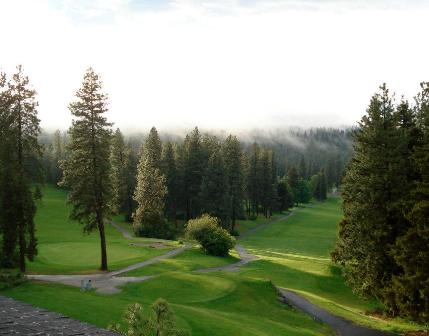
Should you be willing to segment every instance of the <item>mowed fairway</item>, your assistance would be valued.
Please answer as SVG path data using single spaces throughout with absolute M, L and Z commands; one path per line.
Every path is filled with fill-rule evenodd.
M 223 258 L 209 256 L 194 247 L 177 256 L 129 273 L 135 275 L 155 275 L 156 277 L 141 283 L 129 284 L 123 287 L 122 292 L 114 295 L 104 295 L 93 292 L 81 292 L 78 288 L 50 283 L 31 282 L 0 293 L 106 328 L 109 323 L 119 322 L 126 306 L 135 302 L 143 303 L 145 311 L 157 298 L 162 297 L 169 301 L 177 317 L 179 325 L 189 329 L 193 335 L 223 336 L 228 335 L 264 336 L 281 335 L 301 336 L 308 335 L 331 335 L 330 329 L 302 313 L 294 310 L 279 302 L 276 292 L 269 280 L 237 272 L 233 273 L 218 272 L 205 274 L 193 272 L 195 269 L 220 266 L 237 261 L 235 256 Z M 99 244 L 97 235 L 83 236 L 78 225 L 67 220 L 69 209 L 64 205 L 65 193 L 48 187 L 42 204 L 38 210 L 37 220 L 40 246 L 40 255 L 30 267 L 31 272 L 44 273 L 48 271 L 52 273 L 79 272 L 98 268 Z M 108 247 L 110 258 L 110 268 L 147 259 L 151 253 L 160 253 L 149 248 L 141 250 L 129 246 L 119 233 L 108 227 Z M 91 259 L 82 254 L 83 246 L 93 253 Z M 49 245 L 58 246 L 58 252 L 53 253 L 54 249 Z M 79 260 L 69 257 L 72 253 L 78 256 Z
M 83 226 L 69 219 L 70 208 L 66 203 L 66 192 L 52 186 L 46 186 L 43 190 L 43 199 L 38 204 L 38 208 L 35 219 L 36 224 L 39 253 L 34 262 L 28 264 L 28 273 L 51 274 L 61 274 L 95 272 L 99 268 L 100 260 L 100 247 L 98 231 L 94 231 L 90 235 L 82 233 Z M 125 239 L 117 230 L 110 225 L 106 225 L 106 238 L 108 246 L 108 259 L 109 269 L 113 270 L 165 253 L 169 249 L 156 249 L 148 247 L 130 246 L 130 240 Z M 135 241 L 141 242 L 150 240 L 136 239 Z
M 340 269 L 330 261 L 330 255 L 335 243 L 337 228 L 337 224 L 341 218 L 340 199 L 332 198 L 323 203 L 316 203 L 304 208 L 297 209 L 293 215 L 285 220 L 277 222 L 244 238 L 241 242 L 249 251 L 262 258 L 251 263 L 242 269 L 241 275 L 263 279 L 270 278 L 277 286 L 290 289 L 298 292 L 314 303 L 320 305 L 335 314 L 365 325 L 380 329 L 397 332 L 420 329 L 422 327 L 400 319 L 387 320 L 370 317 L 364 312 L 373 311 L 379 307 L 375 301 L 364 300 L 353 294 L 350 288 L 345 285 Z

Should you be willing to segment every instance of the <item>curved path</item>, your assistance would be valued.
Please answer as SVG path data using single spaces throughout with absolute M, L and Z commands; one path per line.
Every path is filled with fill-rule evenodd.
M 208 268 L 195 270 L 195 272 L 203 273 L 207 273 L 219 271 L 224 271 L 231 272 L 236 271 L 242 266 L 254 260 L 259 258 L 249 253 L 248 252 L 245 248 L 240 245 L 236 245 L 236 249 L 240 257 L 240 259 L 238 262 L 230 264 L 224 266 Z
M 277 288 L 279 295 L 284 303 L 294 307 L 313 317 L 314 319 L 327 324 L 335 331 L 337 335 L 344 336 L 393 336 L 394 334 L 381 331 L 357 325 L 349 321 L 334 315 L 327 311 L 312 303 L 302 296 L 290 290 L 282 288 Z M 258 257 L 248 252 L 245 248 L 240 245 L 236 245 L 236 249 L 241 259 L 239 262 L 219 267 L 209 268 L 194 271 L 205 273 L 219 271 L 236 271 L 242 266 L 253 260 L 258 259 Z M 286 216 L 281 217 L 273 220 L 256 226 L 237 238 L 237 240 L 241 239 L 272 224 L 286 219 L 293 215 L 296 211 L 290 213 Z
M 171 250 L 162 255 L 157 256 L 139 263 L 134 264 L 118 270 L 106 273 L 102 273 L 78 275 L 27 275 L 28 279 L 60 283 L 77 287 L 81 287 L 82 281 L 86 282 L 90 280 L 91 282 L 91 287 L 96 289 L 97 292 L 105 294 L 115 294 L 121 291 L 121 289 L 117 287 L 128 283 L 141 282 L 152 278 L 155 276 L 127 277 L 118 277 L 118 275 L 153 264 L 165 259 L 170 258 L 184 251 L 188 246 L 187 245 Z M 129 232 L 112 221 L 111 225 L 118 229 L 126 239 L 134 239 Z
M 134 238 L 130 233 L 129 231 L 125 229 L 115 222 L 114 221 L 110 221 L 110 224 L 115 228 L 122 233 L 123 237 L 127 239 L 132 239 Z
M 232 272 L 236 271 L 241 267 L 254 260 L 259 259 L 258 257 L 250 253 L 241 245 L 237 244 L 235 248 L 240 257 L 239 261 L 235 263 L 217 267 L 206 268 L 202 269 L 195 270 L 194 272 L 205 273 L 220 271 Z M 272 224 L 286 219 L 295 214 L 292 212 L 287 215 L 258 225 L 250 229 L 243 234 L 236 238 L 239 240 L 247 236 Z
M 315 319 L 331 326 L 337 333 L 337 335 L 346 336 L 381 336 L 396 335 L 394 334 L 385 332 L 357 325 L 349 321 L 334 315 L 327 311 L 315 305 L 300 295 L 292 291 L 278 287 L 279 294 L 285 303 L 297 308 L 313 317 Z

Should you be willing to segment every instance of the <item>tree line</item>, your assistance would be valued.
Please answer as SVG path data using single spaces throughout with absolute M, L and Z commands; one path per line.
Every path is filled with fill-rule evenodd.
M 343 200 L 344 218 L 341 222 L 336 248 L 332 255 L 334 261 L 344 266 L 347 281 L 357 293 L 376 298 L 385 304 L 390 314 L 407 316 L 418 321 L 425 322 L 429 321 L 429 132 L 429 83 L 421 83 L 421 89 L 412 103 L 402 98 L 397 104 L 385 85 L 372 97 L 365 115 L 361 120 L 358 127 L 353 134 L 354 144 L 354 155 L 348 166 L 343 183 Z
M 234 135 L 223 137 L 201 132 L 197 127 L 181 139 L 174 141 L 162 141 L 156 128 L 152 128 L 142 144 L 136 145 L 132 138 L 126 139 L 119 129 L 112 131 L 113 124 L 106 120 L 108 97 L 103 91 L 99 75 L 91 68 L 85 73 L 81 87 L 76 92 L 74 101 L 68 105 L 73 118 L 72 124 L 67 133 L 56 131 L 50 136 L 41 133 L 37 111 L 36 92 L 32 89 L 28 79 L 18 66 L 17 73 L 10 78 L 2 73 L 0 84 L 0 133 L 2 140 L 0 147 L 0 177 L 1 181 L 0 202 L 1 267 L 14 267 L 18 265 L 24 272 L 26 258 L 32 260 L 37 253 L 37 240 L 35 236 L 34 217 L 36 210 L 36 200 L 42 196 L 38 184 L 44 179 L 68 190 L 68 201 L 72 206 L 70 218 L 82 224 L 84 232 L 98 231 L 100 237 L 101 259 L 101 270 L 108 269 L 105 227 L 113 214 L 125 214 L 127 220 L 133 223 L 134 231 L 140 235 L 169 238 L 173 237 L 184 223 L 203 214 L 207 214 L 217 218 L 222 227 L 231 233 L 236 235 L 237 220 L 247 218 L 255 218 L 259 215 L 270 217 L 273 212 L 287 210 L 295 204 L 306 203 L 313 196 L 321 201 L 326 197 L 327 187 L 326 176 L 323 169 L 309 179 L 303 158 L 300 166 L 288 165 L 287 171 L 279 165 L 279 158 L 274 147 L 254 142 L 250 145 L 243 143 Z

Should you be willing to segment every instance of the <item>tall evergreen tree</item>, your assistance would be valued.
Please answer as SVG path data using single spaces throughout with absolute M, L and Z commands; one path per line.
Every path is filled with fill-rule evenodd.
M 293 166 L 289 168 L 287 176 L 288 183 L 292 191 L 295 204 L 301 203 L 300 202 L 300 198 L 301 200 L 299 189 L 300 189 L 299 180 L 299 176 L 295 167 L 294 168 Z
M 250 204 L 250 208 L 253 216 L 257 216 L 259 212 L 260 187 L 260 155 L 261 149 L 255 142 L 252 146 L 248 162 L 248 169 L 246 185 L 247 195 Z
M 320 174 L 315 175 L 314 187 L 313 192 L 313 196 L 316 200 L 321 201 L 326 200 L 327 198 L 327 187 L 326 176 L 324 171 L 323 169 L 318 173 Z
M 52 157 L 53 161 L 52 170 L 52 174 L 51 179 L 54 184 L 58 184 L 62 179 L 62 171 L 60 166 L 60 162 L 65 159 L 65 147 L 66 145 L 64 137 L 60 130 L 56 130 L 53 135 L 52 148 Z
M 307 168 L 304 156 L 302 156 L 300 161 L 299 168 L 299 177 L 303 179 L 307 179 Z
M 10 268 L 15 267 L 18 263 L 15 253 L 17 242 L 17 235 L 16 208 L 15 206 L 18 202 L 16 189 L 18 185 L 17 180 L 16 158 L 14 152 L 15 143 L 12 129 L 13 121 L 13 115 L 11 111 L 12 97 L 8 86 L 6 74 L 0 72 L 0 139 L 1 137 L 0 147 L 0 230 L 2 241 L 2 251 L 0 261 L 0 266 Z
M 224 142 L 222 146 L 222 153 L 223 155 L 228 186 L 226 189 L 228 192 L 228 198 L 231 203 L 229 207 L 231 212 L 230 216 L 231 220 L 231 230 L 235 230 L 236 220 L 242 216 L 243 210 L 244 187 L 243 172 L 243 155 L 240 143 L 236 136 L 229 135 Z
M 391 296 L 392 276 L 400 271 L 397 266 L 389 250 L 406 226 L 403 210 L 398 202 L 403 196 L 402 186 L 407 184 L 404 165 L 400 162 L 406 162 L 409 155 L 407 147 L 401 145 L 404 139 L 398 123 L 391 97 L 387 88 L 384 84 L 372 98 L 366 114 L 362 119 L 354 135 L 355 142 L 354 151 L 354 156 L 348 167 L 343 187 L 343 200 L 344 218 L 340 225 L 339 235 L 336 249 L 333 253 L 333 260 L 346 266 L 346 279 L 357 292 L 379 298 L 387 304 L 391 304 Z
M 199 195 L 201 188 L 201 184 L 204 172 L 205 165 L 204 158 L 204 154 L 201 143 L 201 136 L 197 126 L 191 133 L 187 135 L 184 142 L 183 179 L 183 184 L 186 207 L 186 219 L 188 220 L 194 218 L 200 214 L 201 206 L 199 199 Z
M 293 207 L 294 203 L 293 199 L 293 195 L 286 178 L 281 178 L 277 185 L 278 205 L 278 210 L 281 211 L 287 210 L 292 207 Z
M 202 182 L 200 195 L 202 208 L 202 212 L 218 218 L 223 228 L 230 230 L 231 228 L 231 208 L 232 203 L 230 199 L 230 195 L 228 181 L 227 170 L 223 159 L 220 150 L 216 150 L 211 156 L 208 163 Z
M 19 253 L 18 264 L 21 271 L 26 271 L 26 258 L 32 261 L 37 252 L 37 241 L 35 235 L 35 229 L 34 216 L 36 211 L 35 200 L 35 195 L 31 184 L 41 180 L 41 172 L 39 163 L 41 155 L 41 149 L 37 139 L 40 133 L 39 120 L 37 116 L 37 108 L 38 104 L 35 98 L 36 93 L 30 86 L 28 77 L 23 74 L 22 67 L 18 66 L 16 72 L 6 86 L 6 77 L 2 75 L 0 81 L 2 87 L 0 107 L 0 120 L 2 137 L 1 154 L 2 168 L 0 173 L 2 181 L 1 204 L 2 219 L 0 220 L 3 233 L 3 262 L 5 266 L 11 267 L 15 266 L 14 254 L 17 243 Z
M 102 83 L 99 77 L 91 67 L 85 73 L 81 88 L 76 93 L 76 100 L 69 105 L 69 110 L 75 118 L 69 131 L 70 141 L 67 147 L 70 155 L 62 162 L 63 178 L 61 185 L 69 187 L 69 202 L 73 205 L 70 218 L 84 225 L 83 231 L 89 233 L 97 229 L 100 237 L 101 257 L 101 264 L 100 269 L 105 271 L 108 267 L 107 260 L 107 252 L 105 234 L 105 223 L 112 211 L 111 205 L 112 195 L 110 151 L 111 129 L 112 123 L 108 123 L 104 115 L 107 111 L 107 95 L 102 92 Z
M 270 207 L 272 203 L 273 194 L 272 173 L 272 168 L 271 164 L 272 164 L 269 151 L 264 149 L 261 153 L 261 156 L 259 160 L 260 164 L 260 168 L 259 171 L 260 175 L 259 179 L 261 183 L 260 186 L 260 204 L 262 208 L 264 216 L 268 218 L 270 215 Z
M 161 171 L 161 153 L 162 145 L 156 129 L 153 127 L 150 132 L 148 137 L 144 145 L 141 150 L 137 173 L 137 183 L 134 198 L 137 203 L 137 208 L 134 214 L 134 231 L 140 235 L 148 235 L 158 237 L 163 237 L 166 233 L 166 225 L 164 217 L 164 199 L 167 193 L 166 183 L 165 178 Z
M 112 208 L 115 213 L 118 213 L 125 210 L 128 199 L 128 194 L 130 189 L 128 185 L 128 175 L 131 163 L 130 160 L 130 155 L 131 149 L 125 144 L 123 135 L 118 127 L 115 132 L 112 139 L 110 157 L 112 170 L 111 168 L 112 191 L 113 191 L 112 198 Z
M 179 174 L 176 161 L 175 153 L 172 142 L 167 142 L 164 146 L 162 152 L 162 172 L 165 177 L 166 181 L 167 194 L 165 200 L 165 209 L 167 218 L 177 224 L 177 216 L 179 196 L 180 190 Z
M 411 112 L 407 104 L 403 102 L 398 108 L 399 125 L 406 140 L 402 144 L 409 148 L 414 149 L 414 153 L 411 157 L 411 162 L 406 163 L 407 157 L 403 157 L 402 163 L 406 164 L 409 169 L 403 169 L 408 176 L 408 180 L 416 181 L 416 183 L 401 185 L 401 188 L 409 189 L 409 193 L 400 203 L 406 213 L 409 224 L 406 230 L 397 240 L 392 251 L 395 261 L 401 270 L 394 275 L 392 288 L 388 291 L 389 305 L 397 313 L 408 316 L 415 320 L 422 322 L 429 322 L 429 194 L 429 83 L 421 83 L 421 91 L 416 98 L 416 115 Z

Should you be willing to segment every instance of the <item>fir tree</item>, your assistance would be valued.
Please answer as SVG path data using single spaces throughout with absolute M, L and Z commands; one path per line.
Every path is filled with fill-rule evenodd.
M 243 209 L 244 187 L 242 164 L 243 159 L 241 145 L 236 136 L 229 135 L 224 142 L 222 146 L 222 152 L 224 160 L 226 177 L 228 185 L 226 189 L 228 192 L 228 198 L 230 202 L 229 208 L 231 212 L 230 216 L 231 220 L 231 230 L 235 230 L 236 220 L 242 216 Z
M 112 139 L 111 152 L 110 157 L 112 170 L 111 168 L 112 192 L 113 190 L 112 199 L 112 208 L 115 213 L 118 213 L 125 210 L 127 203 L 130 188 L 128 184 L 128 176 L 131 164 L 130 159 L 131 149 L 125 144 L 123 136 L 119 128 L 115 132 Z
M 294 203 L 293 199 L 293 195 L 286 178 L 281 178 L 277 185 L 278 205 L 278 210 L 280 211 L 289 210 L 289 208 L 293 207 Z
M 65 159 L 65 145 L 66 147 L 64 136 L 62 135 L 60 130 L 56 130 L 53 135 L 52 150 L 52 156 L 53 162 L 51 179 L 54 184 L 58 184 L 62 179 L 62 171 L 60 166 L 60 162 Z
M 0 126 L 2 135 L 1 156 L 2 166 L 0 176 L 2 180 L 1 205 L 1 218 L 0 223 L 3 233 L 3 265 L 10 267 L 16 266 L 14 256 L 17 243 L 19 254 L 18 263 L 20 270 L 24 272 L 26 268 L 26 258 L 32 261 L 37 252 L 37 241 L 35 235 L 35 229 L 34 216 L 36 211 L 35 200 L 33 190 L 41 190 L 32 188 L 32 183 L 41 181 L 40 159 L 42 151 L 37 139 L 40 133 L 39 120 L 37 116 L 37 108 L 38 104 L 35 98 L 36 92 L 30 88 L 29 79 L 23 74 L 22 67 L 18 66 L 17 71 L 6 85 L 6 75 L 1 75 L 0 84 L 3 88 L 0 94 Z
M 219 150 L 213 153 L 209 160 L 202 182 L 200 195 L 202 207 L 202 212 L 218 218 L 220 221 L 222 227 L 228 230 L 231 230 L 231 203 L 229 189 L 227 172 L 223 158 Z
M 397 186 L 402 186 L 406 181 L 403 166 L 397 164 L 409 155 L 400 144 L 403 139 L 399 130 L 391 95 L 384 84 L 372 98 L 366 114 L 362 119 L 354 135 L 355 143 L 354 150 L 354 156 L 348 167 L 343 187 L 343 198 L 344 218 L 340 225 L 339 236 L 336 249 L 333 254 L 333 260 L 346 266 L 346 279 L 356 291 L 362 294 L 377 297 L 389 305 L 391 295 L 392 277 L 399 270 L 392 257 L 389 250 L 406 224 L 404 218 L 402 210 L 397 201 L 403 197 L 403 191 Z
M 409 189 L 409 194 L 402 200 L 401 205 L 407 214 L 409 222 L 406 230 L 397 240 L 393 249 L 392 254 L 401 271 L 394 275 L 392 288 L 388 292 L 389 304 L 396 313 L 408 316 L 420 322 L 429 322 L 429 316 L 429 185 L 429 83 L 421 83 L 421 91 L 416 98 L 416 116 L 411 112 L 407 104 L 403 103 L 398 107 L 399 125 L 404 133 L 404 138 L 409 141 L 403 141 L 403 145 L 414 150 L 411 160 L 407 165 L 409 169 L 404 169 L 408 175 L 408 179 L 417 183 L 401 185 L 401 188 Z M 403 157 L 402 163 L 408 158 Z
M 248 162 L 248 169 L 246 185 L 247 195 L 250 204 L 250 208 L 253 216 L 257 216 L 259 212 L 260 187 L 260 178 L 261 174 L 259 173 L 260 167 L 260 148 L 255 142 L 252 146 L 250 155 Z
M 201 210 L 201 206 L 198 195 L 199 195 L 201 188 L 201 184 L 205 168 L 204 155 L 203 149 L 201 143 L 201 136 L 197 126 L 191 133 L 187 135 L 184 142 L 183 163 L 183 181 L 184 195 L 186 206 L 186 219 L 188 220 L 199 215 Z
M 179 174 L 176 161 L 174 148 L 171 142 L 166 142 L 163 148 L 162 155 L 162 171 L 164 175 L 166 180 L 167 194 L 165 200 L 165 210 L 167 218 L 172 221 L 177 225 L 177 220 L 178 200 L 180 191 L 179 190 L 180 185 L 179 182 Z
M 137 208 L 134 214 L 134 231 L 140 235 L 149 235 L 157 237 L 163 237 L 166 233 L 166 224 L 164 218 L 164 199 L 167 193 L 166 183 L 165 178 L 161 171 L 161 151 L 162 145 L 158 135 L 157 130 L 153 127 L 144 145 L 141 150 L 139 163 L 137 170 L 137 183 L 134 195 L 134 199 L 137 203 Z
M 102 84 L 100 78 L 90 67 L 85 74 L 81 87 L 76 93 L 76 100 L 69 105 L 70 111 L 75 118 L 69 131 L 70 141 L 67 147 L 70 155 L 62 162 L 63 178 L 61 184 L 70 188 L 69 201 L 72 205 L 71 219 L 76 220 L 84 225 L 84 232 L 89 233 L 97 229 L 100 236 L 101 258 L 101 270 L 107 270 L 107 252 L 105 234 L 105 223 L 112 211 L 111 205 L 112 197 L 110 151 L 111 127 L 104 116 L 107 111 L 107 95 L 102 92 Z

